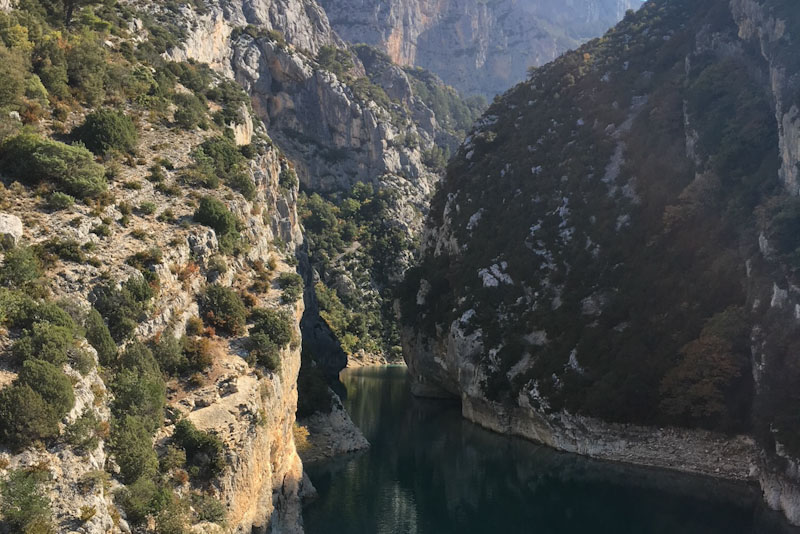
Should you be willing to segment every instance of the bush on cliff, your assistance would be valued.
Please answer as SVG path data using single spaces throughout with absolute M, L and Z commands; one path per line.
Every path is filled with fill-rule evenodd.
M 187 419 L 183 419 L 176 424 L 172 440 L 185 451 L 190 474 L 195 477 L 205 480 L 208 480 L 220 474 L 226 467 L 223 442 L 216 435 L 197 429 L 192 422 Z
M 240 297 L 236 292 L 229 288 L 217 285 L 211 285 L 206 290 L 201 299 L 201 310 L 204 318 L 209 325 L 220 331 L 233 335 L 238 335 L 243 333 L 246 323 L 247 311 Z
M 97 197 L 106 191 L 105 169 L 94 161 L 92 153 L 80 146 L 73 146 L 43 138 L 33 133 L 25 132 L 5 140 L 0 146 L 0 171 L 10 178 L 19 180 L 29 185 L 35 185 L 41 182 L 50 182 L 58 189 L 74 197 L 82 199 Z
M 209 226 L 215 230 L 219 244 L 220 251 L 226 254 L 230 254 L 240 251 L 242 247 L 240 232 L 240 228 L 242 224 L 236 216 L 219 200 L 211 196 L 206 196 L 202 198 L 198 207 L 194 214 L 194 219 L 200 223 Z
M 91 151 L 99 155 L 106 155 L 113 151 L 128 153 L 134 152 L 138 139 L 138 134 L 132 119 L 123 113 L 108 109 L 103 109 L 92 112 L 88 115 L 81 126 L 74 131 L 74 135 Z

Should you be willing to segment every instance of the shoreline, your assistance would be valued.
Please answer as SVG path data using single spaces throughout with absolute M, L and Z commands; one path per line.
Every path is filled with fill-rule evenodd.
M 546 418 L 532 410 L 506 407 L 464 396 L 462 400 L 462 416 L 477 425 L 500 434 L 519 437 L 563 452 L 572 453 L 599 460 L 633 465 L 758 485 L 758 464 L 759 450 L 753 439 L 747 436 L 729 437 L 703 430 L 650 427 L 605 422 L 595 419 L 561 413 L 552 418 Z

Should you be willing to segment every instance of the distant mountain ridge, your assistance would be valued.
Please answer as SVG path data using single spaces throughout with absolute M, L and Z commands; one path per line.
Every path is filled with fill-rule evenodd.
M 373 45 L 387 52 L 394 62 L 404 65 L 416 65 L 434 72 L 465 94 L 479 94 L 491 97 L 506 90 L 523 79 L 528 68 L 549 62 L 565 51 L 601 34 L 622 18 L 627 9 L 638 8 L 642 3 L 638 0 L 503 0 L 492 2 L 477 0 L 393 0 L 377 2 L 373 0 L 321 0 L 332 26 L 346 41 Z

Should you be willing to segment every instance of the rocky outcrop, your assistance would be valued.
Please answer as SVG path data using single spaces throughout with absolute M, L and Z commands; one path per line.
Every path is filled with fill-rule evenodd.
M 345 39 L 356 44 L 361 42 L 382 48 L 398 64 L 419 66 L 437 73 L 446 82 L 466 94 L 481 94 L 492 97 L 524 79 L 528 68 L 549 62 L 565 51 L 590 38 L 601 35 L 608 28 L 621 19 L 627 9 L 640 7 L 640 2 L 629 0 L 584 0 L 568 2 L 541 0 L 486 2 L 478 0 L 416 0 L 411 2 L 396 0 L 385 2 L 345 0 L 321 0 L 334 29 Z
M 0 246 L 7 248 L 13 248 L 21 239 L 23 232 L 23 225 L 21 220 L 16 216 L 8 214 L 0 213 Z
M 779 147 L 782 160 L 781 177 L 787 190 L 794 195 L 800 194 L 800 126 L 800 110 L 795 99 L 800 83 L 800 76 L 797 72 L 796 58 L 789 50 L 795 43 L 796 37 L 788 26 L 792 23 L 786 20 L 786 14 L 776 13 L 769 4 L 761 3 L 751 0 L 731 0 L 731 11 L 739 27 L 739 34 L 742 39 L 756 41 L 764 58 L 769 64 L 770 87 L 775 103 L 775 111 L 779 129 L 780 140 Z
M 357 181 L 373 182 L 388 174 L 402 176 L 416 189 L 421 190 L 414 200 L 423 206 L 423 196 L 429 193 L 435 177 L 421 162 L 422 150 L 391 145 L 401 130 L 391 122 L 390 113 L 373 102 L 358 100 L 348 86 L 331 73 L 320 69 L 311 58 L 322 45 L 346 46 L 328 27 L 326 17 L 319 7 L 309 8 L 309 14 L 300 6 L 282 6 L 288 18 L 274 17 L 270 19 L 263 13 L 276 11 L 278 7 L 266 2 L 253 0 L 244 4 L 228 3 L 211 5 L 206 13 L 199 14 L 187 8 L 182 15 L 185 25 L 191 29 L 185 43 L 170 52 L 172 58 L 178 60 L 189 58 L 207 63 L 222 73 L 236 78 L 251 95 L 256 112 L 295 163 L 299 178 L 312 189 L 331 190 L 345 187 Z M 234 37 L 234 30 L 248 24 L 256 25 L 260 30 L 277 29 L 286 39 L 285 44 L 268 36 L 254 38 L 246 33 Z M 411 124 L 401 131 L 422 137 L 420 146 L 432 147 L 434 131 L 424 131 Z
M 185 42 L 168 53 L 174 59 L 190 58 L 207 62 L 220 72 L 233 77 L 249 92 L 254 112 L 268 127 L 270 136 L 291 161 L 300 181 L 309 191 L 324 193 L 348 192 L 357 181 L 394 193 L 386 223 L 413 238 L 420 230 L 429 199 L 440 176 L 440 163 L 434 168 L 429 156 L 441 147 L 456 147 L 465 126 L 437 116 L 417 92 L 409 74 L 379 53 L 358 48 L 347 51 L 346 46 L 335 34 L 324 31 L 316 42 L 312 43 L 280 22 L 261 23 L 266 19 L 249 17 L 249 10 L 263 10 L 268 3 L 251 1 L 240 14 L 239 6 L 211 3 L 203 13 L 186 8 L 181 11 L 182 24 L 188 36 Z M 303 263 L 304 275 L 311 290 L 307 292 L 308 312 L 303 324 L 305 343 L 321 348 L 314 352 L 327 361 L 320 362 L 331 376 L 346 364 L 346 357 L 326 326 L 321 323 L 312 300 L 314 277 L 312 265 Z M 358 286 L 354 281 L 363 271 L 368 281 L 358 287 L 372 303 L 381 301 L 384 287 L 365 266 L 353 275 L 353 267 L 345 264 L 348 255 L 341 255 L 341 284 L 352 289 Z M 336 48 L 347 58 L 335 74 L 318 63 L 316 54 L 322 45 Z M 393 281 L 399 280 L 412 259 L 408 251 L 380 273 Z M 432 84 L 448 98 L 458 99 L 456 92 L 431 75 L 416 84 Z M 359 257 L 354 263 L 373 263 Z M 246 23 L 251 25 L 247 31 L 240 31 Z M 304 25 L 311 28 L 315 23 L 310 20 Z M 380 310 L 390 309 L 379 304 L 375 306 Z M 336 281 L 325 279 L 326 284 L 333 285 Z M 318 21 L 326 29 L 327 21 Z
M 119 219 L 119 206 L 152 203 L 159 213 L 170 212 L 168 219 L 133 214 L 130 228 L 116 227 L 103 239 L 90 231 L 94 224 L 88 206 L 52 213 L 45 219 L 32 220 L 38 204 L 35 195 L 19 194 L 10 210 L 26 222 L 22 239 L 31 245 L 47 240 L 74 240 L 80 243 L 93 243 L 93 262 L 59 262 L 50 272 L 53 297 L 68 299 L 78 309 L 87 309 L 100 275 L 120 282 L 140 274 L 125 261 L 143 249 L 161 251 L 149 268 L 158 280 L 158 291 L 146 320 L 139 324 L 135 335 L 142 340 L 165 335 L 182 335 L 188 319 L 199 316 L 198 298 L 210 280 L 239 289 L 250 287 L 258 274 L 252 266 L 275 263 L 275 276 L 282 272 L 294 272 L 294 254 L 303 239 L 296 207 L 297 189 L 279 184 L 279 176 L 288 163 L 275 147 L 263 144 L 264 127 L 256 121 L 254 127 L 259 154 L 249 161 L 249 174 L 257 186 L 252 201 L 228 189 L 226 205 L 243 223 L 240 231 L 247 251 L 239 256 L 223 256 L 213 229 L 191 223 L 194 207 L 183 189 L 178 200 L 159 194 L 154 185 L 144 180 L 147 170 L 135 166 L 123 169 L 111 193 L 118 203 L 105 208 L 101 215 L 111 221 Z M 168 384 L 168 404 L 173 413 L 188 418 L 197 428 L 215 433 L 225 445 L 225 470 L 211 482 L 211 489 L 227 510 L 227 528 L 209 524 L 195 525 L 195 532 L 302 532 L 300 501 L 309 484 L 303 482 L 302 464 L 294 444 L 294 425 L 297 402 L 297 378 L 300 365 L 299 341 L 281 350 L 281 370 L 269 373 L 247 364 L 244 339 L 213 336 L 206 340 L 213 354 L 213 365 L 191 386 L 178 379 Z M 101 438 L 95 450 L 80 453 L 62 441 L 47 449 L 32 449 L 16 455 L 4 454 L 8 464 L 3 469 L 34 466 L 49 469 L 53 481 L 50 490 L 54 519 L 63 531 L 79 530 L 88 534 L 130 531 L 123 512 L 111 498 L 120 483 L 104 484 L 104 472 L 115 465 L 106 456 L 107 441 Z M 191 150 L 208 135 L 199 131 L 177 133 L 159 125 L 142 131 L 140 158 L 168 158 L 176 170 L 168 171 L 164 180 L 173 184 L 181 170 L 191 163 Z M 94 410 L 99 421 L 108 422 L 111 399 L 97 370 L 83 376 L 67 367 L 66 371 L 74 380 L 76 405 L 63 421 L 66 426 L 87 409 Z M 284 307 L 294 316 L 294 337 L 298 340 L 303 304 L 283 304 L 276 282 L 256 297 L 258 306 Z M 156 436 L 156 448 L 163 447 L 173 428 L 170 421 Z M 196 490 L 185 482 L 176 492 L 184 495 Z M 144 184 L 135 190 L 122 187 L 124 182 Z M 225 262 L 223 274 L 213 262 Z M 175 223 L 179 219 L 187 221 L 182 227 Z M 134 227 L 141 237 L 131 237 Z M 95 354 L 88 344 L 83 349 Z
M 188 25 L 193 29 L 188 34 L 183 46 L 170 51 L 171 58 L 179 61 L 190 58 L 206 63 L 228 75 L 233 75 L 231 40 L 232 33 L 248 26 L 256 27 L 261 31 L 277 31 L 284 39 L 298 48 L 315 55 L 322 45 L 344 46 L 343 42 L 333 31 L 322 8 L 312 0 L 246 0 L 239 2 L 227 1 L 212 3 L 206 13 L 200 16 L 188 5 L 181 6 L 178 23 Z M 142 6 L 148 10 L 159 10 L 161 6 Z
M 509 410 L 500 404 L 464 397 L 462 412 L 467 419 L 496 432 L 522 437 L 560 450 L 598 459 L 628 463 L 734 480 L 750 480 L 757 468 L 758 450 L 754 440 L 748 436 L 729 437 L 719 434 L 675 428 L 655 428 L 643 426 L 610 424 L 596 419 L 561 413 L 546 416 L 534 410 L 516 406 Z
M 369 448 L 369 443 L 358 428 L 353 423 L 338 397 L 336 397 L 330 413 L 316 413 L 307 418 L 300 420 L 299 424 L 308 430 L 309 434 L 307 446 L 299 451 L 304 463 L 320 461 L 344 454 L 360 451 Z

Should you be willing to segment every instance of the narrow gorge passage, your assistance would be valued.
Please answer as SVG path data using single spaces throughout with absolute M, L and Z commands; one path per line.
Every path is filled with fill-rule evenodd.
M 304 518 L 307 534 L 441 534 L 557 532 L 562 533 L 612 532 L 617 533 L 784 533 L 797 532 L 762 504 L 758 487 L 662 471 L 594 461 L 487 431 L 461 418 L 458 402 L 412 398 L 405 367 L 374 367 L 343 371 L 341 378 L 347 393 L 343 404 L 372 445 L 368 451 L 306 467 L 320 497 L 306 508 Z

